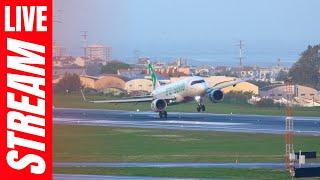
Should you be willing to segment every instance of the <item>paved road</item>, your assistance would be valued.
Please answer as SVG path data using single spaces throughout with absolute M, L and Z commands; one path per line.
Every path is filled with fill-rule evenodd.
M 159 119 L 157 114 L 152 112 L 139 112 L 125 111 L 109 110 L 87 109 L 79 109 L 57 108 L 54 111 L 54 123 L 59 124 L 75 124 L 101 126 L 130 127 L 151 128 L 179 129 L 192 130 L 217 131 L 240 132 L 265 133 L 279 134 L 284 132 L 284 123 L 285 117 L 279 116 L 246 115 L 224 114 L 196 113 L 187 113 L 169 112 L 168 119 Z M 305 134 L 319 136 L 320 134 L 320 117 L 294 117 L 294 129 L 296 134 Z

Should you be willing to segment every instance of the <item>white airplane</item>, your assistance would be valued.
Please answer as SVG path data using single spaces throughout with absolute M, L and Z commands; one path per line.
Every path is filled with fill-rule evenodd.
M 241 82 L 247 81 L 249 79 L 243 79 L 230 81 L 222 83 L 213 87 L 209 87 L 204 78 L 196 76 L 189 77 L 166 85 L 160 85 L 155 72 L 151 64 L 149 62 L 148 67 L 152 80 L 153 86 L 153 90 L 150 95 L 146 96 L 133 97 L 127 99 L 107 100 L 89 101 L 95 103 L 119 103 L 142 102 L 151 102 L 151 108 L 154 112 L 158 112 L 160 118 L 167 118 L 167 112 L 166 110 L 167 106 L 176 104 L 183 103 L 195 100 L 198 104 L 197 108 L 196 108 L 198 112 L 205 111 L 204 99 L 207 98 L 214 103 L 222 102 L 224 95 L 222 89 L 226 87 L 233 86 Z M 86 99 L 82 93 L 84 100 Z

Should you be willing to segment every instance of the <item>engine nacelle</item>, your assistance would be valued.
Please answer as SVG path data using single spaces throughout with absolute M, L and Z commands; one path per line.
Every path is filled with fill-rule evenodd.
M 209 99 L 214 103 L 218 103 L 222 101 L 224 97 L 224 95 L 223 91 L 219 90 L 214 90 L 216 91 L 212 91 L 209 95 Z
M 167 104 L 166 100 L 160 99 L 156 99 L 152 101 L 151 105 L 151 109 L 156 112 L 163 111 L 166 109 L 167 105 Z

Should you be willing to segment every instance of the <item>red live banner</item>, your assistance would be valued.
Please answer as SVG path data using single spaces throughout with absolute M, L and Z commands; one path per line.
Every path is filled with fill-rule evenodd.
M 52 179 L 52 4 L 51 0 L 1 0 L 0 7 L 1 18 L 0 23 L 1 28 L 0 33 L 0 114 L 0 180 L 11 180 L 30 179 L 35 180 Z

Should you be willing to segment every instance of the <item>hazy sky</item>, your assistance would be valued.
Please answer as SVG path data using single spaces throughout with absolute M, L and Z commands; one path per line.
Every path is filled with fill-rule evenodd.
M 54 23 L 54 40 L 60 45 L 67 46 L 71 55 L 82 55 L 80 31 L 87 30 L 89 35 L 88 39 L 89 43 L 97 43 L 113 46 L 113 54 L 114 58 L 128 59 L 133 58 L 135 49 L 142 56 L 148 56 L 160 59 L 168 59 L 182 56 L 193 60 L 214 63 L 235 64 L 238 51 L 236 44 L 243 39 L 245 46 L 245 63 L 250 64 L 263 64 L 273 62 L 279 57 L 285 62 L 295 62 L 307 45 L 312 45 L 320 43 L 320 15 L 319 10 L 320 0 L 214 0 L 54 0 L 54 13 L 56 21 L 62 21 Z

